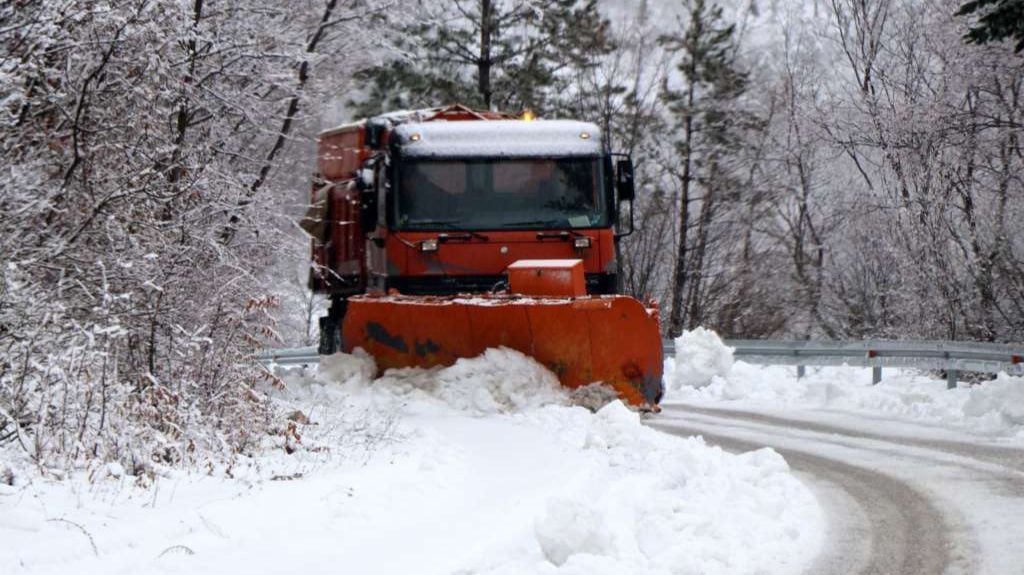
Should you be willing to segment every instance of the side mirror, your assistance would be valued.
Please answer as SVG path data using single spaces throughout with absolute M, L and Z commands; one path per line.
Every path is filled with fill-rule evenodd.
M 360 192 L 360 227 L 363 233 L 369 233 L 375 230 L 377 223 L 378 216 L 377 209 L 377 197 L 376 193 L 370 190 Z
M 619 201 L 633 201 L 635 194 L 633 165 L 631 159 L 627 158 L 623 158 L 616 161 L 616 189 Z
M 365 165 L 357 171 L 356 182 L 357 188 L 361 191 L 373 190 L 375 186 L 375 172 L 372 165 Z
M 376 227 L 378 216 L 376 181 L 376 166 L 377 162 L 374 157 L 363 163 L 361 168 L 356 171 L 355 186 L 359 192 L 360 210 L 360 226 L 363 233 L 371 233 Z

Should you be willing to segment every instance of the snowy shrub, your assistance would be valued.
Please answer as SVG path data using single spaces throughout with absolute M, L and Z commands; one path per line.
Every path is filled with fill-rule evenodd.
M 675 339 L 675 367 L 666 379 L 670 389 L 679 389 L 685 387 L 701 388 L 709 385 L 715 376 L 723 377 L 732 369 L 733 359 L 733 349 L 726 346 L 715 332 L 699 327 L 691 331 L 684 331 L 682 335 Z
M 283 448 L 286 453 L 298 453 L 319 463 L 326 460 L 367 461 L 379 450 L 403 438 L 399 428 L 400 411 L 386 402 L 374 403 L 370 397 L 376 366 L 372 357 L 357 347 L 354 354 L 339 353 L 322 357 L 318 366 L 312 369 L 277 366 L 283 386 L 264 386 L 278 408 L 287 414 L 286 422 L 273 426 L 274 435 L 268 443 L 270 447 Z
M 265 5 L 257 14 L 235 1 L 218 6 L 157 0 L 143 3 L 39 2 L 0 5 L 7 49 L 0 70 L 0 348 L 0 457 L 23 457 L 45 473 L 87 466 L 90 461 L 118 461 L 130 473 L 247 452 L 271 429 L 271 407 L 255 387 L 267 374 L 252 361 L 252 352 L 280 339 L 272 313 L 281 287 L 272 265 L 294 226 L 282 206 L 294 204 L 292 170 L 279 169 L 309 102 L 336 91 L 336 57 L 352 64 L 358 35 L 350 33 L 372 7 L 356 4 Z M 312 33 L 328 19 L 337 25 L 330 36 Z M 332 70 L 330 75 L 315 74 L 314 64 Z M 305 323 L 316 307 L 310 298 Z
M 0 486 L 14 486 L 15 482 L 15 478 L 14 471 L 6 464 L 0 461 Z
M 165 332 L 152 325 L 159 317 L 144 318 L 138 323 L 131 321 L 132 298 L 108 292 L 100 294 L 89 324 L 49 297 L 40 297 L 22 281 L 25 276 L 11 263 L 3 273 L 5 306 L 0 312 L 0 320 L 24 338 L 10 342 L 0 363 L 0 442 L 14 444 L 41 469 L 57 472 L 65 468 L 83 466 L 89 459 L 116 461 L 135 474 L 151 474 L 155 466 L 183 464 L 207 457 L 229 457 L 250 447 L 271 414 L 265 398 L 251 388 L 260 376 L 248 358 L 259 333 L 264 332 L 272 300 L 253 300 L 234 312 L 216 310 L 205 317 L 209 329 L 189 334 L 177 324 L 174 344 L 164 339 Z M 49 321 L 39 326 L 24 320 L 42 315 Z M 205 336 L 206 331 L 226 334 L 216 338 Z

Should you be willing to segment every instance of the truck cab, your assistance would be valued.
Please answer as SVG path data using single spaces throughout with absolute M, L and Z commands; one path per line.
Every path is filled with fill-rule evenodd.
M 615 294 L 617 270 L 613 226 L 616 214 L 610 155 L 603 153 L 598 127 L 585 122 L 500 120 L 485 122 L 439 122 L 399 125 L 392 133 L 376 193 L 378 220 L 369 241 L 369 287 L 411 294 L 443 294 L 486 291 L 501 285 L 507 266 L 520 259 L 583 259 L 588 294 Z

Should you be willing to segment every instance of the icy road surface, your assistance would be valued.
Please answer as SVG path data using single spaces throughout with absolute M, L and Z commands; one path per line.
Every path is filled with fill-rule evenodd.
M 963 573 L 1000 575 L 1024 573 L 1024 548 L 1019 537 L 1024 531 L 1024 449 L 1002 444 L 996 440 L 953 433 L 938 427 L 819 410 L 727 409 L 718 401 L 668 403 L 661 417 L 649 422 L 652 427 L 681 436 L 700 435 L 709 443 L 737 453 L 770 446 L 784 457 L 792 469 L 815 491 L 828 519 L 828 542 L 808 574 L 954 574 Z

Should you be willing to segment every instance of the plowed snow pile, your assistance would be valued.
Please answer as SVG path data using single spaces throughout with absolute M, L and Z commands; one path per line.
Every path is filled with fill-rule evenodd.
M 573 405 L 550 371 L 517 352 L 500 348 L 442 370 L 395 370 L 374 381 L 372 359 L 342 355 L 325 359 L 319 373 L 290 372 L 284 376 L 288 388 L 277 397 L 285 408 L 299 414 L 277 451 L 231 471 L 232 479 L 169 474 L 146 491 L 135 488 L 131 477 L 97 479 L 56 486 L 37 480 L 0 491 L 0 573 L 82 573 L 251 573 L 540 574 L 799 573 L 812 561 L 825 530 L 822 515 L 811 493 L 790 474 L 784 460 L 769 449 L 733 456 L 701 441 L 664 435 L 642 425 L 639 416 L 615 400 L 595 413 Z
M 714 332 L 699 329 L 684 334 L 675 340 L 676 358 L 666 360 L 667 401 L 707 402 L 722 407 L 723 400 L 734 407 L 764 409 L 804 408 L 838 410 L 864 415 L 882 415 L 899 420 L 939 424 L 972 433 L 1024 440 L 1024 378 L 1001 374 L 994 380 L 971 386 L 961 383 L 959 389 L 947 390 L 946 381 L 915 370 L 885 368 L 880 384 L 872 385 L 871 370 L 863 367 L 808 367 L 806 377 L 797 380 L 795 366 L 762 366 L 732 361 L 732 352 Z
M 379 401 L 383 398 L 400 399 L 411 405 L 445 406 L 470 415 L 480 415 L 517 412 L 554 404 L 568 404 L 568 396 L 554 375 L 541 365 L 515 350 L 502 348 L 487 350 L 481 357 L 459 360 L 455 365 L 442 369 L 426 370 L 414 368 L 391 370 L 372 383 L 367 375 L 375 371 L 371 357 L 340 354 L 325 358 L 321 363 L 319 380 L 327 383 L 344 382 L 364 390 L 372 385 L 375 399 Z

